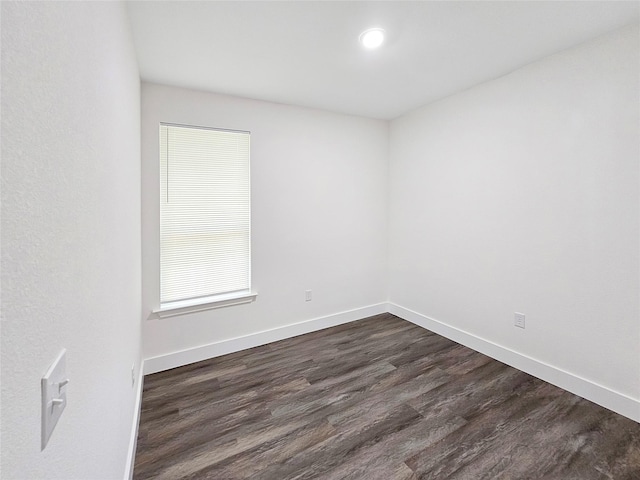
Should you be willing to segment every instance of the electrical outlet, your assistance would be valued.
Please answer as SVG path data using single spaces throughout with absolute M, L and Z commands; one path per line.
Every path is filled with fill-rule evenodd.
M 525 315 L 522 313 L 515 312 L 514 315 L 514 324 L 515 326 L 520 328 L 525 329 Z
M 134 387 L 135 383 L 135 364 L 132 364 L 131 369 L 131 386 Z
M 310 290 L 306 290 L 305 293 L 305 301 L 307 302 L 312 300 L 312 291 Z

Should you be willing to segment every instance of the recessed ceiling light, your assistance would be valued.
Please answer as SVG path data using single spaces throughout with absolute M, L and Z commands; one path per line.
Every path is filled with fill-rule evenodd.
M 383 28 L 369 28 L 360 34 L 359 40 L 365 48 L 372 49 L 378 48 L 384 41 L 385 32 Z

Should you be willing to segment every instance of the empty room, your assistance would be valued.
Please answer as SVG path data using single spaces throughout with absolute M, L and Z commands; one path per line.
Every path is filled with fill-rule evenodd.
M 640 480 L 640 2 L 632 1 L 194 1 L 1 1 L 1 371 L 0 478 L 8 480 L 457 479 Z

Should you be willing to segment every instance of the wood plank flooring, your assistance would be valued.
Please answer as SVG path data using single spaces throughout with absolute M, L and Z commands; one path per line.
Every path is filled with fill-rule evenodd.
M 288 479 L 399 479 L 529 479 L 586 480 L 595 479 L 640 480 L 640 424 L 423 329 L 386 313 L 364 320 L 251 349 L 145 377 L 134 479 L 221 479 L 283 480 Z

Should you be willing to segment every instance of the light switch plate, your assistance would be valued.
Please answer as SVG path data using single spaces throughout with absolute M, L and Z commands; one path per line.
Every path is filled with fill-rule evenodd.
M 47 444 L 52 432 L 67 404 L 66 391 L 68 380 L 66 374 L 66 350 L 63 349 L 41 380 L 42 402 L 42 427 L 41 448 L 43 451 Z

